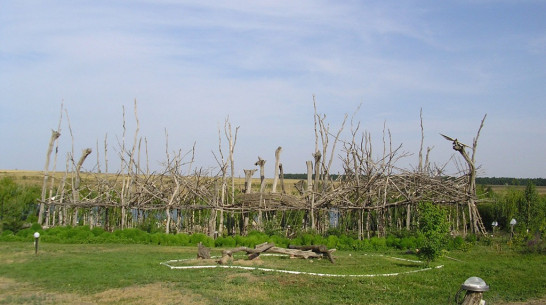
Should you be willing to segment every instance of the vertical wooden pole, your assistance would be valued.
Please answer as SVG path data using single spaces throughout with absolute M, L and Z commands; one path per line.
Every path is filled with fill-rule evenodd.
M 280 154 L 282 150 L 282 147 L 280 146 L 276 149 L 275 154 L 275 160 L 274 177 L 272 189 L 272 193 L 276 193 L 277 191 L 277 186 L 279 175 L 279 170 Z

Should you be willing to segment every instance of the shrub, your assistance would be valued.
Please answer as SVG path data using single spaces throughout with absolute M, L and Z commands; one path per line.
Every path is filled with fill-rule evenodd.
M 2 232 L 1 235 L 1 236 L 14 235 L 14 232 L 10 230 L 6 230 Z
M 449 240 L 449 250 L 460 250 L 464 248 L 465 247 L 465 243 L 464 239 L 460 236 L 457 236 Z
M 385 238 L 373 237 L 370 239 L 370 243 L 374 250 L 383 250 L 387 249 L 386 239 Z
M 20 185 L 16 184 L 12 178 L 8 177 L 0 178 L 0 201 L 1 205 L 0 216 L 0 231 L 9 230 L 16 232 L 23 228 L 23 225 L 35 219 L 31 219 L 33 215 L 37 213 L 36 208 L 36 201 L 39 197 L 41 192 L 39 187 Z
M 94 227 L 91 231 L 95 237 L 97 237 L 103 234 L 106 231 L 103 228 L 99 227 Z
M 269 238 L 269 241 L 275 244 L 276 246 L 281 247 L 288 247 L 289 243 L 290 245 L 290 241 L 288 238 L 278 235 L 274 235 Z
M 403 249 L 409 250 L 412 249 L 416 249 L 417 247 L 417 238 L 415 237 L 405 237 L 401 239 L 400 244 L 400 248 Z
M 315 238 L 316 237 L 312 234 L 308 233 L 304 233 L 301 237 L 302 243 L 302 245 L 312 245 Z
M 329 235 L 326 241 L 326 246 L 331 249 L 334 248 L 336 248 L 339 240 L 338 236 L 334 235 Z
M 394 236 L 393 235 L 389 235 L 386 239 L 386 246 L 392 248 L 401 249 L 401 239 Z
M 228 236 L 224 237 L 218 237 L 215 241 L 215 247 L 235 247 L 236 245 L 236 240 L 231 236 Z
M 355 242 L 356 241 L 346 235 L 341 235 L 338 241 L 338 246 L 339 250 L 351 250 L 355 249 L 354 244 Z
M 186 246 L 190 245 L 190 236 L 187 234 L 183 233 L 179 233 L 175 235 L 176 241 L 177 241 L 177 245 L 182 246 Z
M 189 245 L 196 246 L 197 246 L 200 241 L 204 246 L 210 247 L 214 247 L 214 239 L 211 238 L 204 234 L 200 233 L 195 233 L 193 234 L 192 234 L 189 240 Z
M 527 241 L 525 250 L 526 252 L 535 253 L 546 253 L 546 249 L 544 241 L 541 237 L 541 236 L 540 232 L 537 232 L 534 236 Z
M 432 261 L 441 256 L 441 255 L 446 248 L 447 240 L 449 229 L 449 224 L 447 220 L 446 211 L 442 207 L 434 205 L 430 203 L 424 203 L 420 205 L 419 212 L 419 233 L 422 237 L 421 241 L 419 244 L 419 250 L 418 254 L 420 258 L 425 260 L 427 264 Z
M 465 241 L 469 243 L 474 244 L 477 242 L 477 236 L 474 234 L 469 234 L 465 237 Z

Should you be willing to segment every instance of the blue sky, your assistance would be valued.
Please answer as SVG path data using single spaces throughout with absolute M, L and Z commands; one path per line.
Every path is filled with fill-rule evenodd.
M 148 140 L 150 165 L 157 169 L 165 158 L 165 128 L 169 135 L 169 149 L 187 151 L 196 143 L 196 165 L 208 168 L 216 164 L 212 152 L 218 149 L 218 132 L 228 115 L 234 127 L 240 126 L 235 158 L 238 175 L 245 168 L 253 168 L 258 156 L 267 160 L 266 176 L 273 172 L 274 152 L 277 146 L 283 146 L 282 162 L 286 173 L 302 172 L 314 149 L 313 98 L 315 94 L 319 112 L 326 114 L 332 130 L 338 129 L 346 112 L 350 115 L 361 105 L 354 117 L 372 136 L 377 153 L 381 151 L 383 125 L 390 129 L 393 143 L 412 155 L 400 161 L 399 166 L 409 168 L 416 165 L 420 139 L 419 112 L 423 109 L 426 146 L 434 147 L 430 155 L 436 164 L 444 164 L 453 154 L 451 144 L 440 137 L 442 132 L 470 144 L 483 116 L 488 113 L 476 156 L 481 176 L 546 177 L 546 2 L 505 0 L 415 1 L 151 1 L 1 1 L 0 9 L 0 169 L 42 170 L 51 129 L 56 129 L 61 102 L 68 111 L 77 156 L 84 147 L 94 148 L 108 133 L 110 169 L 114 169 L 122 133 L 122 106 L 127 110 L 127 137 L 131 139 L 134 130 L 133 101 L 137 99 L 140 123 L 140 135 Z M 71 139 L 64 119 L 60 146 L 61 161 L 71 149 Z M 84 166 L 89 171 L 96 165 L 95 150 Z M 340 163 L 335 161 L 334 172 L 341 169 Z M 349 125 L 342 136 L 349 139 Z

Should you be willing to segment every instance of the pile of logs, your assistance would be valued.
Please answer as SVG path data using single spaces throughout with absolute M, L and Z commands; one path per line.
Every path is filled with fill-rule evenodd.
M 337 249 L 329 249 L 323 245 L 299 246 L 293 246 L 291 245 L 287 248 L 276 247 L 273 243 L 266 243 L 268 242 L 258 245 L 253 249 L 246 247 L 237 247 L 232 249 L 222 250 L 222 257 L 217 262 L 223 265 L 227 264 L 233 260 L 233 254 L 237 252 L 246 252 L 250 261 L 257 258 L 263 253 L 273 253 L 290 255 L 290 257 L 296 257 L 308 259 L 309 258 L 320 258 L 324 257 L 328 258 L 330 262 L 335 263 L 332 253 Z

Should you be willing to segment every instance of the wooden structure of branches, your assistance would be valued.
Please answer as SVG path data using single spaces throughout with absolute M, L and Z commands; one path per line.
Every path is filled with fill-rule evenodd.
M 347 115 L 338 130 L 333 132 L 324 115 L 318 114 L 315 107 L 315 147 L 312 160 L 306 161 L 309 177 L 294 184 L 296 191 L 287 194 L 280 159 L 281 146 L 275 152 L 274 182 L 269 189 L 265 179 L 265 160 L 260 157 L 254 165 L 259 168 L 246 169 L 245 187 L 236 187 L 234 153 L 239 127 L 233 131 L 229 118 L 225 121 L 223 134 L 228 145 L 229 156 L 224 156 L 222 144 L 222 130 L 218 130 L 219 143 L 218 152 L 213 152 L 219 168 L 206 170 L 195 166 L 195 145 L 184 154 L 182 150 L 170 151 L 166 132 L 166 160 L 159 171 L 149 171 L 147 143 L 145 151 L 146 166 L 141 165 L 141 139 L 135 100 L 134 111 L 136 127 L 131 146 L 126 143 L 125 110 L 123 110 L 123 136 L 119 143 L 121 167 L 117 173 L 101 172 L 99 160 L 95 171 L 80 174 L 80 170 L 91 149 L 85 150 L 77 164 L 72 160 L 73 153 L 68 155 L 73 164 L 72 171 L 66 170 L 64 178 L 59 180 L 53 196 L 44 196 L 48 178 L 49 160 L 54 142 L 59 138 L 60 132 L 53 131 L 47 153 L 40 213 L 42 223 L 51 225 L 86 224 L 107 229 L 139 227 L 150 231 L 160 229 L 166 232 L 201 232 L 213 236 L 222 235 L 225 229 L 230 234 L 246 234 L 250 228 L 262 230 L 266 227 L 283 232 L 293 229 L 306 229 L 325 232 L 334 227 L 357 233 L 359 237 L 384 236 L 391 230 L 413 229 L 418 225 L 418 203 L 427 202 L 447 206 L 453 232 L 466 234 L 467 230 L 477 234 L 485 232 L 476 208 L 477 199 L 475 187 L 475 155 L 479 134 L 484 125 L 485 116 L 473 143 L 471 156 L 466 151 L 467 146 L 454 139 L 443 136 L 453 142 L 453 148 L 462 155 L 468 165 L 468 171 L 461 176 L 451 177 L 443 175 L 443 168 L 429 165 L 430 148 L 426 148 L 426 156 L 423 160 L 423 126 L 421 114 L 422 139 L 418 165 L 413 171 L 399 167 L 400 160 L 409 156 L 400 145 L 394 146 L 389 130 L 385 127 L 383 134 L 383 148 L 378 155 L 372 149 L 371 134 L 360 131 L 360 125 L 351 118 L 350 139 L 342 139 L 341 135 L 347 122 Z M 340 156 L 343 172 L 337 175 L 331 175 L 332 164 L 336 151 L 336 144 L 342 147 Z M 252 187 L 253 173 L 260 168 L 260 183 Z M 107 167 L 107 151 L 105 138 L 104 163 Z M 279 178 L 282 192 L 277 190 Z

